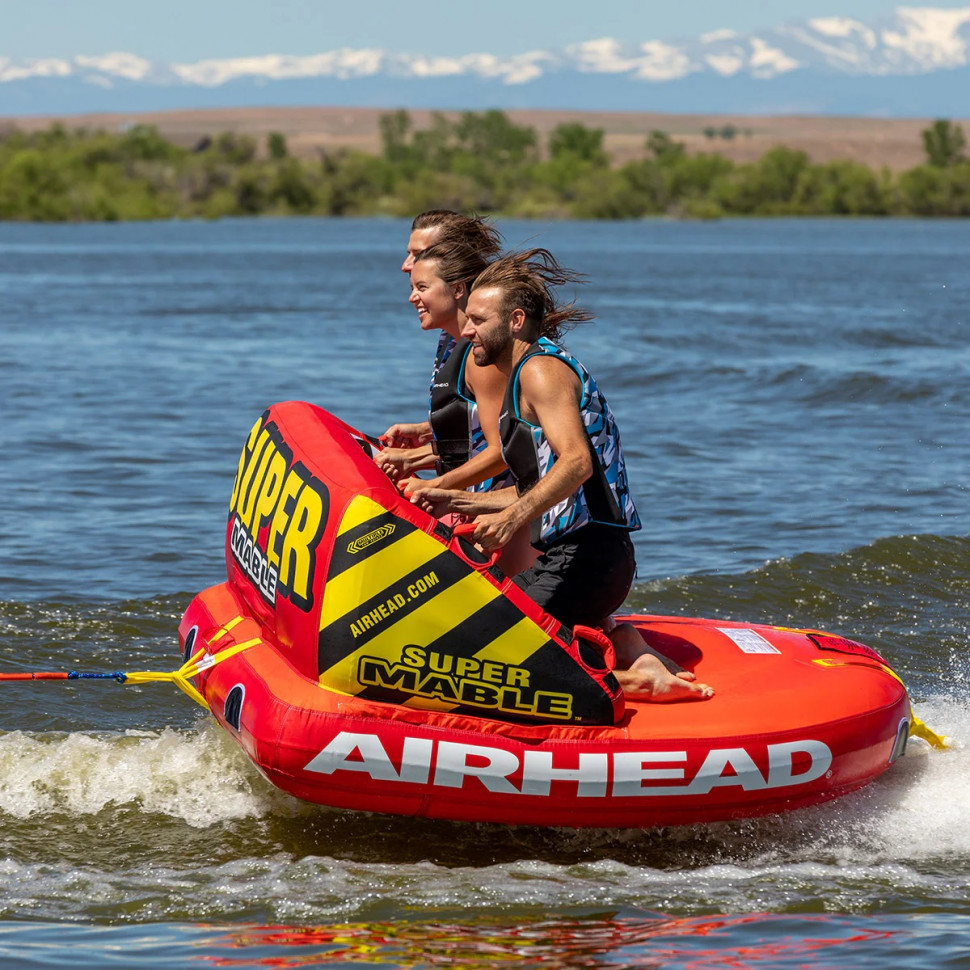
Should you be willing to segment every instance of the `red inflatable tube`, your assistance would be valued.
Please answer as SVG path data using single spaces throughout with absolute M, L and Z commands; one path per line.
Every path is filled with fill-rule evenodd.
M 911 709 L 903 685 L 876 652 L 844 638 L 761 625 L 675 617 L 627 616 L 649 644 L 717 688 L 715 698 L 701 703 L 622 703 L 608 640 L 596 631 L 568 631 L 534 604 L 476 549 L 403 498 L 371 460 L 371 441 L 316 406 L 291 402 L 270 408 L 253 427 L 242 451 L 230 502 L 226 536 L 228 581 L 196 595 L 179 626 L 184 654 L 200 661 L 195 683 L 215 716 L 272 784 L 302 799 L 342 808 L 461 820 L 556 826 L 642 827 L 725 820 L 787 810 L 837 797 L 871 782 L 903 754 Z

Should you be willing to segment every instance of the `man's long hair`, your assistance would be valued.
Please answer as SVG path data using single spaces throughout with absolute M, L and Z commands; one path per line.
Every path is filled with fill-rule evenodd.
M 562 266 L 549 251 L 542 247 L 502 256 L 485 267 L 473 282 L 472 289 L 495 288 L 501 291 L 500 313 L 506 320 L 514 309 L 522 309 L 529 321 L 536 327 L 537 335 L 557 341 L 564 332 L 579 324 L 594 320 L 593 314 L 572 301 L 562 304 L 557 303 L 552 291 L 554 287 L 570 283 L 580 283 L 586 281 L 584 276 Z
M 469 216 L 452 210 L 440 209 L 429 209 L 416 216 L 412 222 L 411 231 L 435 228 L 439 230 L 436 236 L 435 245 L 453 239 L 464 240 L 472 248 L 481 253 L 488 259 L 496 258 L 502 247 L 502 237 L 496 228 L 479 216 Z

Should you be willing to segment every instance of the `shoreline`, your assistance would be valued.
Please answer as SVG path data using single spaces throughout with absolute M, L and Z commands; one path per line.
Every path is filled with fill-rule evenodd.
M 558 124 L 575 123 L 604 130 L 603 146 L 616 167 L 645 156 L 644 141 L 651 130 L 662 130 L 684 145 L 689 153 L 707 152 L 721 155 L 736 163 L 754 162 L 777 145 L 806 152 L 813 164 L 839 160 L 857 161 L 874 169 L 885 167 L 895 173 L 914 167 L 925 159 L 919 133 L 933 121 L 929 118 L 876 118 L 841 116 L 777 116 L 509 109 L 503 112 L 514 124 L 533 127 L 542 141 Z M 283 133 L 292 156 L 314 158 L 322 152 L 354 149 L 372 154 L 380 152 L 379 119 L 396 108 L 284 107 L 220 108 L 119 113 L 0 116 L 0 133 L 41 131 L 57 123 L 70 130 L 85 129 L 117 133 L 137 124 L 154 125 L 162 136 L 183 148 L 191 148 L 204 137 L 227 131 L 252 136 L 262 143 L 270 132 Z M 427 128 L 435 112 L 425 109 L 408 110 L 416 129 Z M 442 111 L 443 117 L 455 120 L 462 112 Z M 951 119 L 969 129 L 970 119 Z

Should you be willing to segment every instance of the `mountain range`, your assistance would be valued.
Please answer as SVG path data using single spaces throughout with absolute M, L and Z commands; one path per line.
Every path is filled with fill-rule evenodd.
M 846 17 L 827 17 L 787 23 L 746 35 L 723 29 L 684 41 L 595 39 L 556 51 L 530 51 L 506 58 L 483 52 L 453 57 L 396 53 L 378 49 L 342 49 L 304 56 L 273 54 L 255 57 L 161 64 L 130 53 L 21 60 L 0 56 L 0 115 L 48 115 L 270 105 L 338 105 L 350 107 L 480 109 L 542 108 L 593 111 L 654 111 L 747 114 L 830 114 L 893 117 L 965 117 L 970 114 L 970 6 L 962 8 L 900 7 L 890 16 L 867 23 Z

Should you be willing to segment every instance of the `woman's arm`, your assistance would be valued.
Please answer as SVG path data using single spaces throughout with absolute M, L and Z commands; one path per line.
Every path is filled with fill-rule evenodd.
M 415 489 L 409 494 L 412 502 L 437 517 L 452 513 L 473 517 L 483 514 L 500 511 L 516 500 L 516 489 L 506 488 L 493 491 L 476 493 L 465 490 L 453 490 L 436 488 L 420 487 Z
M 375 456 L 374 461 L 393 481 L 398 481 L 411 475 L 418 470 L 435 467 L 436 458 L 429 443 L 415 448 L 385 448 Z

